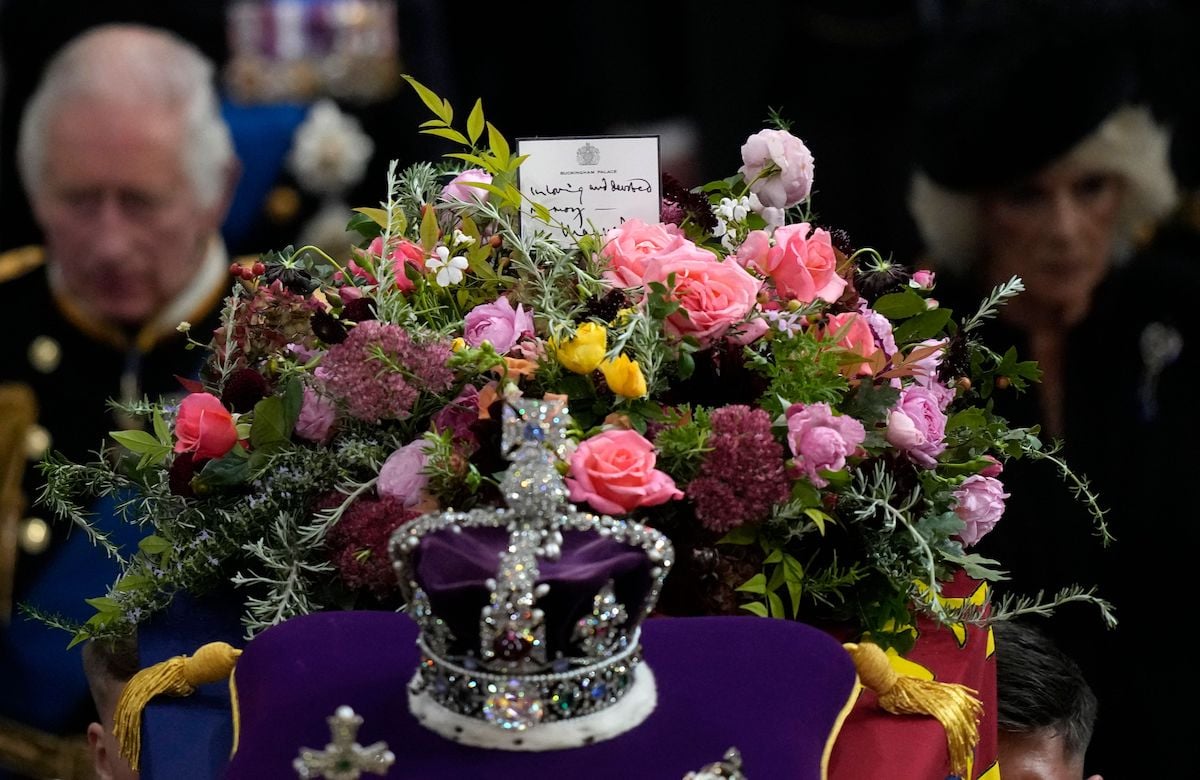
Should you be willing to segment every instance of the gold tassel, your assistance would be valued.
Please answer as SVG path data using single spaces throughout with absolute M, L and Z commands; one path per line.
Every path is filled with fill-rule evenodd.
M 134 770 L 138 770 L 140 751 L 140 729 L 142 712 L 152 698 L 163 693 L 178 696 L 188 696 L 200 685 L 228 679 L 242 651 L 224 642 L 214 642 L 202 646 L 191 656 L 177 656 L 141 670 L 130 679 L 118 700 L 115 712 L 113 733 L 122 754 Z
M 979 740 L 978 722 L 983 712 L 983 707 L 974 690 L 960 684 L 939 682 L 900 675 L 893 669 L 886 653 L 877 645 L 870 643 L 848 643 L 843 646 L 852 656 L 861 682 L 876 693 L 881 707 L 892 714 L 914 714 L 931 715 L 943 725 L 946 733 L 952 774 L 966 778 L 974 749 Z

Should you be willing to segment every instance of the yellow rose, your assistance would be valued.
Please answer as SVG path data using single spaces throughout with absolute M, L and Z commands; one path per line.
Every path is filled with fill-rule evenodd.
M 610 389 L 616 394 L 626 398 L 639 398 L 646 395 L 647 387 L 645 379 L 638 363 L 632 360 L 625 354 L 621 354 L 615 360 L 605 361 L 599 366 Z
M 575 337 L 557 347 L 557 358 L 564 367 L 573 372 L 586 375 L 595 370 L 602 363 L 606 350 L 607 331 L 605 327 L 588 321 L 577 328 Z

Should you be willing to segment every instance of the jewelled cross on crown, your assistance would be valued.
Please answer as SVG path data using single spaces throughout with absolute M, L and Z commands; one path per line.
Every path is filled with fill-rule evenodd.
M 357 743 L 356 737 L 363 720 L 350 706 L 341 706 L 327 719 L 331 734 L 331 741 L 322 752 L 304 747 L 292 764 L 298 776 L 307 780 L 311 778 L 324 778 L 328 780 L 357 780 L 364 771 L 379 775 L 385 774 L 395 761 L 395 756 L 382 741 L 364 747 Z

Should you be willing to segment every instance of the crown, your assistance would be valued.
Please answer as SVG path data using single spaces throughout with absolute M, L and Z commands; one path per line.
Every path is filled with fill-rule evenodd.
M 510 464 L 499 484 L 507 507 L 429 513 L 396 530 L 388 548 L 411 615 L 418 624 L 421 661 L 408 688 L 410 710 L 427 727 L 455 741 L 484 747 L 517 750 L 546 750 L 571 747 L 617 736 L 645 720 L 656 704 L 654 676 L 642 658 L 639 628 L 653 609 L 673 560 L 673 548 L 664 534 L 635 522 L 581 512 L 570 504 L 558 464 L 565 462 L 569 416 L 564 401 L 511 398 L 504 404 L 501 447 Z

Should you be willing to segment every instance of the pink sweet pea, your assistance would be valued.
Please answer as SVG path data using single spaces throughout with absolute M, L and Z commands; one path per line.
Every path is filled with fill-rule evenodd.
M 476 306 L 466 315 L 464 323 L 464 339 L 471 347 L 478 347 L 485 341 L 489 341 L 496 352 L 502 355 L 506 355 L 520 339 L 534 335 L 534 324 L 531 314 L 523 309 L 523 304 L 518 304 L 515 310 L 507 297 L 502 296 L 494 302 Z
M 585 502 L 598 512 L 616 515 L 626 513 L 638 507 L 657 505 L 684 497 L 670 476 L 656 468 L 656 455 L 652 443 L 633 430 L 608 430 L 581 442 L 571 457 L 569 475 L 565 480 L 572 502 Z
M 743 164 L 738 170 L 765 207 L 789 208 L 801 202 L 809 196 L 812 184 L 814 163 L 813 156 L 803 141 L 786 131 L 774 129 L 765 129 L 749 137 L 741 149 Z M 775 172 L 768 172 L 769 167 L 775 167 Z M 767 175 L 759 177 L 766 171 Z
M 755 307 L 761 282 L 734 261 L 722 262 L 705 250 L 695 248 L 687 254 L 681 250 L 652 259 L 646 267 L 643 283 L 657 282 L 666 283 L 669 276 L 674 273 L 673 299 L 680 304 L 680 310 L 668 316 L 664 323 L 667 333 L 675 337 L 694 336 L 702 346 L 707 346 L 720 337 L 733 325 L 746 319 Z
M 491 184 L 493 178 L 491 174 L 481 169 L 469 169 L 459 174 L 448 184 L 444 187 L 441 193 L 441 199 L 445 201 L 458 201 L 466 203 L 476 202 L 481 203 L 487 203 L 490 194 L 487 190 L 470 185 L 473 183 Z
M 846 467 L 846 458 L 855 453 L 865 439 L 865 428 L 859 420 L 846 415 L 834 415 L 830 406 L 825 403 L 809 404 L 792 404 L 786 412 L 788 428 L 787 440 L 797 464 L 816 488 L 825 487 L 829 481 L 821 476 L 820 471 L 839 471 Z
M 606 280 L 623 287 L 633 287 L 641 284 L 647 261 L 653 257 L 669 253 L 688 245 L 695 247 L 678 226 L 671 224 L 649 224 L 639 219 L 631 219 L 607 231 L 600 254 L 607 259 L 609 265 L 602 275 Z
M 973 546 L 992 530 L 1003 514 L 1005 507 L 1005 500 L 1010 494 L 1004 492 L 1002 483 L 993 477 L 974 475 L 969 477 L 954 491 L 953 496 L 955 502 L 954 511 L 966 526 L 958 535 L 965 547 Z
M 945 449 L 944 436 L 947 419 L 935 394 L 928 389 L 914 384 L 902 390 L 896 406 L 889 412 L 885 437 L 891 445 L 904 452 L 918 465 L 928 468 L 936 467 L 936 459 Z

